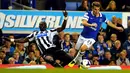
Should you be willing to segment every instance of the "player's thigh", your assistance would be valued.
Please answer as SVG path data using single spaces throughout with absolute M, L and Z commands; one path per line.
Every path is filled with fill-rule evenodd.
M 55 52 L 55 58 L 60 60 L 64 62 L 65 60 L 68 64 L 71 60 L 72 62 L 72 59 L 67 53 L 62 50 L 59 50 Z
M 57 50 L 55 53 L 56 58 L 63 59 L 67 58 L 71 58 L 65 51 L 61 50 Z
M 79 50 L 81 46 L 84 42 L 84 39 L 83 41 L 82 37 L 79 36 L 79 37 L 76 44 L 75 49 L 78 50 Z
M 86 51 L 88 47 L 86 46 L 88 45 L 82 44 L 82 46 L 80 48 L 81 52 L 82 52 Z
M 54 60 L 53 55 L 49 54 L 46 54 L 44 58 L 46 61 L 53 61 Z
M 89 49 L 95 42 L 95 40 L 90 38 L 91 39 L 86 39 L 81 47 L 82 50 L 86 50 L 84 49 L 88 50 L 89 50 Z

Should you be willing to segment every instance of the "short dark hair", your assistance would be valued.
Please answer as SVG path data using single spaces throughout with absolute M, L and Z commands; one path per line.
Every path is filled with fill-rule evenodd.
M 38 24 L 46 24 L 46 22 L 44 21 L 42 21 Z
M 92 4 L 92 9 L 95 5 L 97 7 L 101 7 L 101 6 L 100 2 L 96 1 L 95 0 Z

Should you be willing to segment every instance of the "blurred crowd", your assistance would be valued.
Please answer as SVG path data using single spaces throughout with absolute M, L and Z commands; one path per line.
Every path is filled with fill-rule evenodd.
M 73 1 L 69 0 L 36 0 L 36 9 L 41 10 L 63 10 L 67 9 L 67 2 L 75 2 L 75 4 L 73 5 L 72 3 L 71 6 L 77 6 L 76 7 L 75 11 L 76 10 L 81 11 L 87 11 L 91 9 L 91 6 L 92 2 L 96 1 L 100 2 L 101 6 L 101 11 L 130 11 L 130 0 L 80 0 L 82 1 L 78 0 L 71 0 Z M 3 9 L 8 9 L 10 5 L 12 5 L 10 1 L 12 0 L 9 0 L 1 0 L 1 3 L 2 3 L 2 1 L 7 4 L 6 5 L 4 4 L 1 4 L 1 9 L 2 8 Z M 31 6 L 30 1 L 31 0 L 13 0 L 14 1 L 16 2 L 30 7 Z M 13 6 L 14 8 L 18 8 L 18 6 Z
M 83 57 L 83 59 L 88 59 L 91 63 L 93 65 L 126 65 L 124 66 L 130 65 L 130 20 L 128 20 L 128 28 L 127 28 L 122 31 L 118 31 L 108 26 L 107 27 L 106 29 L 101 28 L 99 33 L 97 37 L 96 43 L 92 46 L 91 46 L 90 50 L 86 51 L 86 53 Z M 0 64 L 34 64 L 32 65 L 39 64 L 47 64 L 47 62 L 43 59 L 45 58 L 41 56 L 39 51 L 35 42 L 20 43 L 10 42 L 3 39 L 1 38 L 5 36 L 2 35 L 2 29 L 0 32 L 0 46 Z M 54 36 L 53 41 L 57 47 L 58 48 L 60 48 L 70 55 L 73 59 L 75 57 L 76 53 L 76 49 L 74 48 L 76 43 L 79 36 L 79 34 L 75 32 L 70 34 L 71 33 L 66 33 L 62 31 L 57 35 Z M 113 21 L 111 22 L 117 26 L 122 27 L 122 19 L 115 16 L 113 16 L 111 20 Z M 11 34 L 6 37 L 10 38 L 18 38 Z M 59 60 L 55 60 L 58 64 L 63 63 Z

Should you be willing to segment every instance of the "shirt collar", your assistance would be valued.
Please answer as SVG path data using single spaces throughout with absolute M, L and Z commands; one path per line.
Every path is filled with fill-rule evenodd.
M 99 17 L 102 17 L 102 15 L 100 11 L 99 13 Z M 91 13 L 94 17 L 93 11 L 91 11 Z

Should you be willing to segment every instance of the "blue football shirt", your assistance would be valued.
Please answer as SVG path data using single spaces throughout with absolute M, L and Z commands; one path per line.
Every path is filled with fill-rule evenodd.
M 85 20 L 90 24 L 97 24 L 97 27 L 90 27 L 84 26 L 83 31 L 82 30 L 81 35 L 85 38 L 91 38 L 96 39 L 96 37 L 100 29 L 101 25 L 103 22 L 107 22 L 108 20 L 107 21 L 106 16 L 101 13 L 100 12 L 100 16 L 98 17 L 94 16 L 92 11 L 88 11 L 90 12 L 86 12 L 84 15 L 83 19 Z

